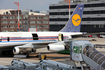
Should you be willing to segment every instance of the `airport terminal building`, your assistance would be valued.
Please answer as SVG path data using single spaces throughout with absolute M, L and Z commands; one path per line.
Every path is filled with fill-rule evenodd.
M 71 5 L 70 14 L 72 14 L 74 10 L 78 3 L 85 4 L 84 6 L 84 10 L 82 20 L 81 32 L 105 32 L 105 1 L 103 0 L 71 0 Z M 61 1 L 57 4 L 50 4 L 49 7 L 49 17 L 50 31 L 58 31 L 64 27 L 64 26 L 67 22 L 69 18 L 69 3 L 65 3 L 65 1 Z
M 25 31 L 25 32 L 29 31 L 29 28 L 36 28 L 35 32 L 36 30 L 39 31 L 49 31 L 49 15 L 38 13 L 32 12 L 27 11 L 29 10 L 19 10 L 19 15 L 20 23 L 19 21 L 20 25 L 20 30 L 16 29 L 18 28 L 18 17 L 17 13 L 18 15 L 18 10 L 8 9 L 0 9 L 0 32 L 10 32 Z

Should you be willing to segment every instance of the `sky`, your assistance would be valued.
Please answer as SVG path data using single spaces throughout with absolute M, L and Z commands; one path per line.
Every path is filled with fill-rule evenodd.
M 32 9 L 34 11 L 49 10 L 49 4 L 56 4 L 60 1 L 64 1 L 62 0 L 0 0 L 0 9 L 16 9 L 17 11 L 18 7 L 19 6 L 15 6 L 17 5 L 13 3 L 15 2 L 19 2 L 20 6 L 19 7 L 20 10 L 28 10 Z

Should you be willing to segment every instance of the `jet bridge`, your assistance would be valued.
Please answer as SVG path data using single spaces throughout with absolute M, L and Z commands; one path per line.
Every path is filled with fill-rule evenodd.
M 85 62 L 87 64 L 91 67 L 95 69 L 96 70 L 105 70 L 105 56 L 103 54 L 99 52 L 95 49 L 94 50 L 95 45 L 90 42 L 85 40 L 80 40 L 82 41 L 78 40 L 80 41 L 75 40 L 77 41 L 71 41 L 70 44 L 70 53 L 71 59 L 78 62 L 78 61 L 82 63 L 83 62 Z

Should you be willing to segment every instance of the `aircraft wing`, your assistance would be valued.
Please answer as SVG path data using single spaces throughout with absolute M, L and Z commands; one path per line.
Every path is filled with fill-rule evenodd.
M 85 33 L 77 35 L 73 35 L 70 37 L 75 38 L 83 37 L 89 35 L 101 35 L 105 34 L 105 32 L 102 32 L 98 33 L 87 33 L 83 34 Z
M 68 38 L 64 41 L 60 41 L 55 43 L 48 44 L 48 50 L 53 51 L 61 51 L 66 49 L 67 50 L 68 50 L 70 45 L 69 46 L 70 41 L 72 41 L 76 39 L 76 38 L 83 37 L 87 35 L 96 35 L 105 34 L 105 32 L 100 32 L 102 33 L 92 33 L 82 34 L 76 35 L 72 35 L 72 38 Z M 105 47 L 105 45 L 101 45 L 97 44 L 96 47 Z M 95 41 L 95 39 L 94 39 L 86 39 L 84 40 Z M 81 40 L 81 39 L 80 38 L 80 40 Z
M 0 49 L 12 49 L 17 46 L 21 46 L 22 48 L 22 46 L 27 44 L 31 44 L 35 47 L 33 48 L 40 48 L 45 47 L 42 45 L 48 45 L 50 43 L 54 43 L 58 41 L 45 41 L 35 42 L 37 41 L 33 42 L 35 41 L 31 42 L 33 41 L 29 42 L 27 42 L 23 41 L 25 42 L 19 41 L 21 42 L 17 41 L 16 42 L 14 41 L 15 42 L 9 41 L 11 42 L 0 42 Z M 38 47 L 41 46 L 43 47 Z
M 37 40 L 33 40 L 31 41 L 12 41 L 6 42 L 8 41 L 4 42 L 0 42 L 0 51 L 1 55 L 5 55 L 5 53 L 10 53 L 7 55 L 12 54 L 9 52 L 13 52 L 13 54 L 28 54 L 33 52 L 34 53 L 35 53 L 37 48 L 43 48 L 48 46 L 48 44 L 54 43 L 58 41 L 41 41 Z
M 1 43 L 0 41 L 0 51 L 5 50 L 14 50 L 12 49 L 16 46 L 27 44 L 25 43 L 11 43 L 13 42 L 9 43 L 11 42 L 5 43 Z
M 36 48 L 43 48 L 48 46 L 48 44 L 53 43 L 59 42 L 57 41 L 43 41 L 41 42 L 32 42 L 32 45 Z

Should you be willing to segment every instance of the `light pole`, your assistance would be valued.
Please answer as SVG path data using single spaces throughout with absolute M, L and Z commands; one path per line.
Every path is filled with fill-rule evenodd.
M 18 7 L 18 30 L 20 30 L 20 26 L 19 19 L 19 2 L 14 2 Z
M 70 18 L 70 0 L 63 0 L 68 3 L 69 1 L 69 20 Z
M 69 1 L 69 20 L 70 18 L 70 0 Z

